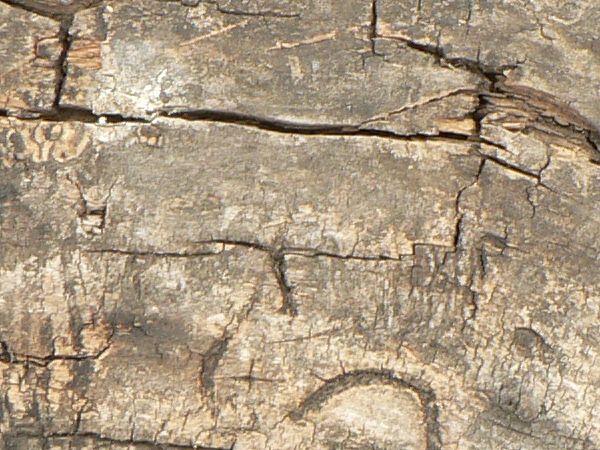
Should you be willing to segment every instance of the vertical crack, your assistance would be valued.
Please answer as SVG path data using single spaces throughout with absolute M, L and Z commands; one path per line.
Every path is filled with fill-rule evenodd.
M 377 27 L 378 20 L 377 11 L 377 0 L 372 0 L 371 11 L 371 16 L 370 31 L 369 36 L 371 47 L 371 51 L 373 55 L 377 55 L 376 49 Z
M 224 333 L 223 337 L 214 342 L 203 356 L 200 374 L 200 380 L 203 390 L 207 393 L 212 392 L 215 384 L 214 377 L 219 364 L 224 355 L 227 350 L 229 342 L 231 338 L 227 333 Z
M 70 31 L 74 18 L 72 14 L 63 18 L 60 23 L 59 38 L 61 50 L 56 66 L 57 78 L 53 108 L 56 112 L 60 107 L 60 102 L 65 84 L 67 73 L 67 58 L 71 43 Z
M 282 296 L 282 303 L 281 312 L 294 317 L 298 315 L 298 310 L 292 295 L 292 287 L 289 282 L 286 275 L 287 269 L 285 258 L 285 253 L 281 250 L 276 250 L 271 253 L 273 262 L 273 271 L 278 283 Z

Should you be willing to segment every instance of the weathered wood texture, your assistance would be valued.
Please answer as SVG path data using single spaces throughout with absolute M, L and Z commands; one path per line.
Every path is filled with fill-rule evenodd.
M 588 450 L 600 448 L 600 205 L 600 6 L 594 1 L 373 0 L 54 1 L 10 0 L 0 5 L 0 449 L 221 449 Z

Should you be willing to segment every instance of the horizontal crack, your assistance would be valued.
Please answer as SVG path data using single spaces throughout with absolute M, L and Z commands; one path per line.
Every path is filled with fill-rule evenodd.
M 137 250 L 115 249 L 84 249 L 83 252 L 86 253 L 112 254 L 132 256 L 138 256 L 142 257 L 146 256 L 164 258 L 182 258 L 193 257 L 212 256 L 216 256 L 220 254 L 219 252 L 204 251 L 192 252 L 166 252 L 146 250 Z
M 67 10 L 61 11 L 60 7 L 53 7 L 49 6 L 45 8 L 39 6 L 39 2 L 28 0 L 23 0 L 19 1 L 13 0 L 0 0 L 0 2 L 27 12 L 53 19 L 59 21 L 71 17 L 76 12 L 77 12 L 95 7 L 101 4 L 103 0 L 98 0 L 83 2 L 79 4 L 71 6 L 69 2 L 63 2 Z
M 266 10 L 253 12 L 247 11 L 238 10 L 230 9 L 226 9 L 218 5 L 217 6 L 217 11 L 222 14 L 228 15 L 232 15 L 246 17 L 256 17 L 269 18 L 280 19 L 301 18 L 301 13 L 282 13 L 274 11 Z
M 29 111 L 24 115 L 15 114 L 11 111 L 0 109 L 0 117 L 12 117 L 18 120 L 27 121 L 34 121 L 41 120 L 51 122 L 73 122 L 98 124 L 107 123 L 150 123 L 150 120 L 138 117 L 132 117 L 114 113 L 108 114 L 96 114 L 91 110 L 83 108 L 65 106 L 61 106 L 49 111 Z
M 213 239 L 209 240 L 193 241 L 194 245 L 213 245 L 234 246 L 250 248 L 259 251 L 282 257 L 289 255 L 308 257 L 324 257 L 348 260 L 371 261 L 398 261 L 404 256 L 413 256 L 413 254 L 398 255 L 398 257 L 383 255 L 372 255 L 339 254 L 312 248 L 300 247 L 290 246 L 292 247 L 278 247 L 256 242 L 225 239 Z M 181 252 L 173 251 L 136 250 L 109 248 L 101 249 L 83 249 L 83 253 L 96 253 L 100 254 L 105 253 L 133 256 L 169 257 L 180 258 L 191 257 L 214 256 L 220 255 L 223 252 L 205 251 L 185 251 Z
M 480 143 L 502 148 L 499 144 L 480 138 L 475 135 L 450 132 L 401 134 L 391 131 L 372 128 L 366 129 L 358 125 L 332 124 L 314 124 L 288 121 L 235 112 L 228 112 L 213 110 L 161 111 L 150 114 L 149 118 L 125 116 L 118 114 L 96 114 L 90 110 L 70 107 L 61 107 L 54 111 L 39 113 L 25 117 L 17 117 L 5 110 L 0 110 L 0 117 L 14 117 L 19 120 L 28 121 L 40 120 L 52 122 L 74 122 L 100 124 L 141 123 L 152 124 L 157 117 L 177 119 L 193 122 L 210 122 L 232 124 L 251 127 L 267 131 L 287 134 L 333 136 L 368 137 L 377 137 L 405 141 L 428 142 L 434 141 L 453 142 Z
M 508 64 L 494 67 L 484 64 L 480 61 L 461 57 L 451 57 L 446 54 L 440 45 L 430 45 L 416 42 L 407 38 L 402 37 L 377 34 L 376 38 L 393 40 L 401 42 L 411 49 L 434 56 L 440 63 L 444 63 L 450 66 L 460 68 L 483 77 L 489 81 L 492 85 L 500 81 L 505 78 L 504 72 L 508 70 L 517 68 L 519 64 Z
M 286 256 L 291 255 L 306 257 L 318 257 L 335 258 L 345 260 L 372 261 L 398 261 L 403 255 L 396 257 L 383 255 L 371 256 L 365 256 L 349 254 L 345 255 L 314 249 L 299 247 L 278 247 L 255 242 L 225 239 L 213 239 L 209 240 L 194 241 L 193 245 L 212 245 L 235 246 L 253 249 L 268 254 L 272 262 L 272 270 L 280 290 L 282 298 L 281 312 L 294 317 L 299 313 L 293 297 L 293 287 L 287 277 L 287 269 Z M 131 256 L 168 257 L 179 258 L 217 256 L 223 252 L 205 251 L 164 252 L 149 250 L 112 249 L 84 249 L 83 252 L 101 254 L 105 253 Z
M 46 367 L 51 363 L 55 361 L 77 361 L 94 360 L 99 358 L 109 350 L 114 332 L 108 337 L 108 343 L 100 350 L 97 353 L 89 355 L 70 355 L 52 354 L 43 356 L 21 353 L 12 352 L 6 341 L 0 341 L 0 362 L 3 362 L 11 364 L 30 364 L 41 367 Z
M 476 136 L 450 132 L 440 132 L 436 134 L 419 133 L 409 134 L 401 134 L 386 130 L 360 128 L 362 125 L 330 124 L 316 124 L 293 122 L 242 113 L 211 110 L 190 110 L 175 112 L 163 112 L 159 115 L 163 117 L 177 118 L 190 121 L 207 121 L 236 124 L 250 126 L 260 129 L 273 132 L 312 135 L 353 136 L 379 137 L 407 141 L 428 141 L 441 140 L 446 141 L 477 142 Z
M 301 18 L 301 14 L 296 12 L 288 13 L 269 10 L 251 11 L 246 11 L 238 9 L 228 9 L 220 5 L 218 0 L 203 0 L 202 3 L 212 5 L 215 7 L 216 11 L 222 14 L 246 17 L 274 18 L 276 19 L 280 18 L 284 19 L 293 18 Z M 163 0 L 163 1 L 172 3 L 181 4 L 183 0 Z M 198 5 L 193 4 L 183 4 L 186 7 L 194 7 Z
M 233 450 L 233 445 L 230 447 L 210 447 L 193 444 L 181 444 L 165 442 L 165 443 L 150 440 L 140 439 L 118 439 L 105 436 L 99 433 L 89 432 L 59 432 L 39 435 L 34 433 L 25 433 L 21 432 L 16 435 L 34 438 L 42 438 L 46 440 L 64 438 L 88 438 L 97 442 L 101 442 L 109 444 L 126 445 L 139 445 L 161 450 L 178 449 L 214 450 Z
M 412 255 L 399 255 L 399 257 L 395 257 L 384 255 L 371 256 L 347 255 L 342 255 L 323 251 L 319 251 L 312 249 L 297 247 L 284 248 L 285 255 L 290 255 L 314 258 L 315 257 L 324 257 L 348 260 L 371 261 L 399 261 L 402 256 L 414 256 Z

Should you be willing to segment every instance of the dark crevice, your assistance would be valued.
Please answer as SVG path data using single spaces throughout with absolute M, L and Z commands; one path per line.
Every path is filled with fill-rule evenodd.
M 313 124 L 285 121 L 272 118 L 267 118 L 240 113 L 213 111 L 193 111 L 157 114 L 152 118 L 132 117 L 119 114 L 96 114 L 87 109 L 68 107 L 60 107 L 57 111 L 36 114 L 31 117 L 18 117 L 19 120 L 41 120 L 55 122 L 73 122 L 101 124 L 142 123 L 151 124 L 156 117 L 171 118 L 195 122 L 209 122 L 230 124 L 250 127 L 277 133 L 289 134 L 323 136 L 374 137 L 404 141 L 427 142 L 431 141 L 481 143 L 503 149 L 505 148 L 494 142 L 472 135 L 442 131 L 435 134 L 423 133 L 402 134 L 387 130 L 371 129 L 365 129 L 355 125 L 325 124 Z M 0 110 L 0 117 L 9 117 L 14 116 L 6 111 Z
M 371 52 L 373 55 L 377 55 L 376 48 L 377 29 L 378 19 L 377 4 L 377 0 L 372 0 L 371 11 L 371 20 L 370 27 L 369 38 L 371 45 Z
M 33 2 L 29 0 L 0 0 L 1 3 L 4 3 L 27 12 L 53 19 L 58 21 L 62 21 L 71 17 L 77 12 L 95 7 L 101 4 L 103 0 L 89 0 L 73 6 L 64 6 L 62 10 L 60 10 L 55 7 L 49 7 L 45 8 L 42 6 L 38 6 Z
M 588 143 L 594 150 L 600 154 L 600 131 L 589 130 L 585 130 L 585 137 Z
M 40 120 L 52 122 L 74 122 L 100 124 L 105 123 L 115 124 L 122 123 L 150 123 L 150 120 L 136 117 L 129 117 L 118 114 L 96 114 L 92 111 L 88 109 L 68 106 L 60 106 L 51 111 L 34 112 L 30 113 L 25 116 L 21 116 L 12 112 L 5 110 L 0 110 L 0 117 L 13 117 L 19 120 L 28 121 L 33 121 Z
M 372 129 L 364 129 L 357 125 L 333 124 L 315 124 L 292 122 L 242 113 L 232 112 L 198 110 L 176 112 L 163 112 L 158 115 L 164 117 L 176 118 L 191 121 L 203 121 L 235 124 L 249 126 L 263 130 L 280 133 L 310 135 L 351 136 L 378 137 L 406 141 L 445 141 L 478 142 L 477 136 L 451 132 L 439 132 L 435 134 L 421 133 L 401 134 L 386 130 Z M 501 147 L 494 142 L 483 140 L 482 143 L 497 147 Z
M 240 247 L 244 247 L 271 254 L 276 258 L 284 257 L 289 255 L 300 256 L 310 258 L 316 257 L 333 258 L 347 260 L 372 261 L 399 261 L 402 256 L 413 256 L 412 254 L 408 255 L 399 255 L 398 257 L 383 255 L 376 255 L 372 256 L 349 254 L 339 254 L 311 248 L 290 246 L 276 247 L 255 242 L 225 239 L 213 239 L 209 240 L 194 241 L 193 244 L 200 245 L 208 245 L 217 244 L 227 246 Z M 216 256 L 221 254 L 221 252 L 205 251 L 191 252 L 164 252 L 153 250 L 133 250 L 108 248 L 106 249 L 83 249 L 82 251 L 86 253 L 96 253 L 100 254 L 105 253 L 133 256 L 173 257 L 178 258 L 206 256 Z
M 10 363 L 14 363 L 16 360 L 15 355 L 11 352 L 10 348 L 7 343 L 8 342 L 2 341 L 0 341 L 0 362 Z
M 485 159 L 495 163 L 501 166 L 506 169 L 516 173 L 537 180 L 540 184 L 540 176 L 538 173 L 525 170 L 517 166 L 511 164 L 499 158 L 489 155 L 480 155 Z
M 194 241 L 193 245 L 210 245 L 219 244 L 225 246 L 244 247 L 267 253 L 271 258 L 273 274 L 281 291 L 282 303 L 280 311 L 293 317 L 298 316 L 298 311 L 293 294 L 293 286 L 289 281 L 287 275 L 287 266 L 286 257 L 290 255 L 312 258 L 316 257 L 333 258 L 347 260 L 370 261 L 398 261 L 403 255 L 396 257 L 383 255 L 367 256 L 348 254 L 337 254 L 320 250 L 301 247 L 272 246 L 255 242 L 226 239 L 213 239 L 209 240 Z M 132 250 L 111 248 L 109 249 L 84 249 L 84 253 L 111 254 L 146 257 L 171 257 L 176 258 L 220 256 L 221 252 L 209 251 L 164 252 L 152 250 Z
M 59 20 L 64 16 L 59 13 L 51 13 L 41 8 L 36 7 L 36 6 L 29 3 L 21 2 L 13 0 L 0 0 L 0 2 L 33 14 L 44 16 L 55 20 Z
M 170 258 L 182 258 L 197 257 L 216 256 L 220 253 L 207 251 L 191 252 L 167 252 L 144 250 L 107 249 L 88 249 L 82 251 L 85 253 L 112 254 L 145 257 Z
M 594 165 L 596 166 L 600 166 L 600 160 L 592 159 L 590 159 L 589 162 Z
M 282 301 L 281 312 L 289 315 L 293 317 L 298 315 L 297 307 L 293 298 L 292 292 L 292 288 L 287 279 L 287 270 L 285 258 L 287 250 L 283 247 L 278 248 L 254 242 L 236 240 L 218 239 L 217 240 L 201 241 L 194 242 L 197 244 L 219 244 L 245 247 L 268 253 L 271 257 L 273 274 L 275 277 L 281 293 Z
M 262 11 L 252 12 L 239 10 L 235 10 L 225 9 L 218 5 L 217 6 L 217 11 L 223 14 L 229 15 L 233 15 L 245 17 L 254 17 L 277 18 L 287 19 L 292 18 L 299 18 L 301 17 L 300 13 L 283 13 L 272 11 Z
M 88 355 L 69 355 L 53 354 L 42 356 L 28 354 L 24 354 L 11 352 L 6 342 L 2 341 L 0 343 L 0 362 L 12 364 L 32 365 L 40 367 L 46 367 L 51 363 L 55 361 L 78 361 L 95 360 L 101 357 L 104 353 L 110 349 L 113 333 L 111 333 L 106 344 L 101 350 L 94 354 Z
M 289 18 L 301 18 L 301 13 L 288 13 L 269 10 L 251 11 L 246 11 L 239 9 L 228 9 L 221 6 L 218 0 L 187 0 L 189 1 L 181 0 L 162 0 L 164 1 L 181 4 L 187 7 L 195 7 L 202 3 L 213 5 L 220 14 L 231 15 L 245 17 L 278 18 L 288 19 Z
M 124 116 L 120 114 L 98 114 L 88 109 L 71 107 L 60 107 L 53 111 L 40 113 L 27 117 L 16 117 L 20 120 L 28 121 L 35 120 L 41 120 L 55 122 L 74 122 L 100 124 L 141 123 L 152 124 L 156 118 L 169 118 L 195 122 L 210 122 L 230 124 L 250 127 L 277 133 L 304 135 L 328 136 L 374 137 L 404 141 L 427 142 L 431 141 L 481 143 L 500 148 L 504 147 L 489 140 L 481 139 L 474 135 L 464 134 L 451 132 L 399 134 L 392 131 L 375 129 L 365 129 L 357 125 L 333 124 L 316 124 L 288 121 L 252 115 L 244 113 L 203 110 L 196 110 L 172 112 L 161 111 L 153 114 L 149 117 L 140 117 Z M 0 110 L 0 117 L 14 117 L 12 113 L 5 110 Z
M 67 58 L 71 43 L 71 38 L 69 33 L 74 19 L 73 15 L 69 15 L 61 20 L 59 34 L 59 39 L 61 46 L 61 51 L 57 63 L 57 81 L 55 91 L 54 103 L 53 106 L 54 110 L 58 110 L 60 106 L 60 102 L 65 83 L 66 83 L 67 69 Z
M 482 139 L 483 125 L 483 121 L 487 113 L 487 101 L 485 93 L 479 93 L 477 97 L 478 98 L 478 102 L 476 106 L 475 110 L 473 114 L 473 119 L 475 123 L 475 135 L 480 139 Z
M 434 56 L 440 65 L 447 65 L 463 69 L 482 77 L 489 81 L 492 86 L 499 82 L 503 81 L 505 77 L 504 73 L 509 70 L 517 68 L 520 63 L 503 65 L 495 67 L 484 64 L 478 60 L 472 60 L 467 58 L 457 57 L 451 57 L 446 54 L 440 45 L 432 45 L 420 43 L 402 37 L 394 36 L 378 35 L 379 38 L 400 41 L 410 48 Z
M 367 256 L 353 255 L 354 254 L 345 255 L 337 254 L 329 252 L 299 247 L 288 247 L 283 250 L 285 255 L 291 255 L 311 258 L 318 257 L 333 258 L 347 260 L 372 261 L 399 261 L 402 256 L 414 256 L 412 255 L 399 255 L 399 257 L 388 256 L 386 255 Z
M 201 240 L 192 242 L 195 244 L 207 245 L 214 244 L 218 244 L 232 246 L 237 246 L 251 248 L 256 250 L 270 253 L 274 253 L 277 249 L 268 245 L 256 242 L 239 240 L 229 239 L 210 239 L 208 240 Z
M 287 266 L 284 252 L 279 250 L 272 253 L 273 267 L 273 272 L 275 276 L 282 295 L 282 301 L 281 312 L 294 317 L 298 315 L 298 309 L 293 296 L 293 288 L 287 278 Z
M 453 244 L 454 249 L 458 249 L 460 245 L 464 215 L 461 214 L 456 222 L 454 235 Z
M 18 432 L 17 437 L 41 438 L 45 440 L 68 438 L 77 439 L 90 439 L 98 443 L 121 445 L 138 445 L 158 450 L 184 449 L 207 450 L 233 450 L 233 445 L 230 447 L 209 447 L 200 445 L 192 444 L 162 443 L 157 441 L 141 439 L 121 439 L 113 438 L 94 432 L 59 432 L 47 434 L 41 434 Z

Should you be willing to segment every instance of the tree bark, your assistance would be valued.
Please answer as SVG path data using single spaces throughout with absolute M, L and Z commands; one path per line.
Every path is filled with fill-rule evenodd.
M 600 7 L 594 2 L 431 0 L 253 0 L 173 1 L 14 0 L 0 2 L 0 286 L 0 450 L 21 449 L 476 449 L 600 449 L 599 319 L 600 191 Z

